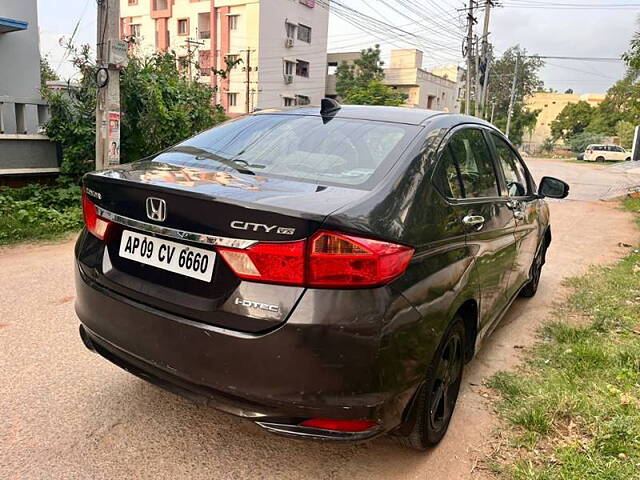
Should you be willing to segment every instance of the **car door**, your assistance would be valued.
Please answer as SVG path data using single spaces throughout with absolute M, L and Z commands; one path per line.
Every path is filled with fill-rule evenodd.
M 612 151 L 611 156 L 611 160 L 620 161 L 621 161 L 625 160 L 626 156 L 626 152 L 625 151 L 622 147 L 618 146 L 611 146 L 610 148 Z
M 461 208 L 462 221 L 466 232 L 466 241 L 475 258 L 476 270 L 480 286 L 480 330 L 492 324 L 506 306 L 507 300 L 505 292 L 517 253 L 515 241 L 515 222 L 513 212 L 508 206 L 509 198 L 502 195 L 497 171 L 490 148 L 482 128 L 463 126 L 451 134 L 448 144 L 457 177 L 460 183 L 460 199 L 456 201 Z
M 539 202 L 535 192 L 535 186 L 533 180 L 520 156 L 507 140 L 496 133 L 492 132 L 489 134 L 504 185 L 503 193 L 508 199 L 507 205 L 511 210 L 516 223 L 515 232 L 515 238 L 517 253 L 506 294 L 509 299 L 516 294 L 529 279 L 530 269 L 537 251 L 539 241 L 541 237 L 539 217 Z

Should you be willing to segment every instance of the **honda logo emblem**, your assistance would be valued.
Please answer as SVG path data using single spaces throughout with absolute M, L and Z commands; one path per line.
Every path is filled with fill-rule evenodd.
M 153 197 L 148 197 L 146 200 L 146 213 L 148 218 L 155 221 L 162 222 L 166 219 L 166 204 L 165 200 L 159 198 Z

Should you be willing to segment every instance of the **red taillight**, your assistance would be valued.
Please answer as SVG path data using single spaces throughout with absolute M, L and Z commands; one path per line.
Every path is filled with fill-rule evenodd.
M 589 154 L 592 154 L 593 152 L 593 150 L 589 149 L 591 150 L 587 150 L 588 155 Z
M 413 254 L 412 248 L 386 242 L 331 232 L 321 231 L 316 234 L 308 241 L 304 240 L 286 243 L 268 243 L 258 244 L 246 250 L 219 248 L 219 252 L 236 275 L 244 279 L 263 282 L 316 287 L 349 288 L 368 287 L 386 284 L 404 272 Z
M 321 418 L 314 418 L 303 421 L 299 425 L 301 426 L 326 430 L 345 432 L 362 432 L 370 429 L 376 426 L 378 424 L 372 421 L 366 420 L 331 419 Z
M 412 248 L 381 241 L 362 238 L 349 235 L 327 232 L 320 232 L 312 237 L 309 258 L 309 269 L 308 282 L 309 286 L 330 287 L 356 286 L 361 287 L 385 284 L 404 272 L 413 254 Z
M 83 214 L 86 227 L 89 232 L 101 240 L 105 240 L 108 235 L 111 222 L 98 216 L 95 204 L 90 201 L 84 189 L 82 190 L 82 198 Z
M 218 251 L 237 276 L 244 279 L 273 283 L 300 285 L 304 284 L 304 276 L 305 240 L 295 242 L 285 243 L 270 243 L 258 244 L 246 250 L 239 250 L 223 248 L 219 248 Z

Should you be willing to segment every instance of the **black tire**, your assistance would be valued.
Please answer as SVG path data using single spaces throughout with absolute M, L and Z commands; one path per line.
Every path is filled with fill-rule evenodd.
M 448 428 L 456 403 L 460 387 L 465 360 L 465 330 L 462 317 L 456 316 L 444 337 L 428 370 L 426 381 L 420 389 L 414 401 L 413 410 L 410 416 L 412 423 L 411 430 L 406 434 L 399 437 L 400 443 L 405 447 L 418 450 L 424 450 L 438 444 L 444 436 Z
M 625 161 L 631 161 L 631 157 L 627 157 L 626 159 L 625 157 Z
M 520 292 L 520 296 L 527 298 L 533 297 L 537 292 L 541 275 L 542 269 L 545 262 L 546 250 L 546 244 L 536 256 L 531 267 L 530 274 L 530 281 L 524 286 Z
M 600 156 L 596 158 L 596 162 L 598 162 L 603 163 L 605 160 L 605 158 L 601 156 Z

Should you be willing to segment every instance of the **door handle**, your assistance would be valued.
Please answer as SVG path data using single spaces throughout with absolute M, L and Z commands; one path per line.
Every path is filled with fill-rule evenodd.
M 477 215 L 467 215 L 462 219 L 462 223 L 466 226 L 474 227 L 478 230 L 480 230 L 483 226 L 485 222 L 485 218 L 483 216 Z

